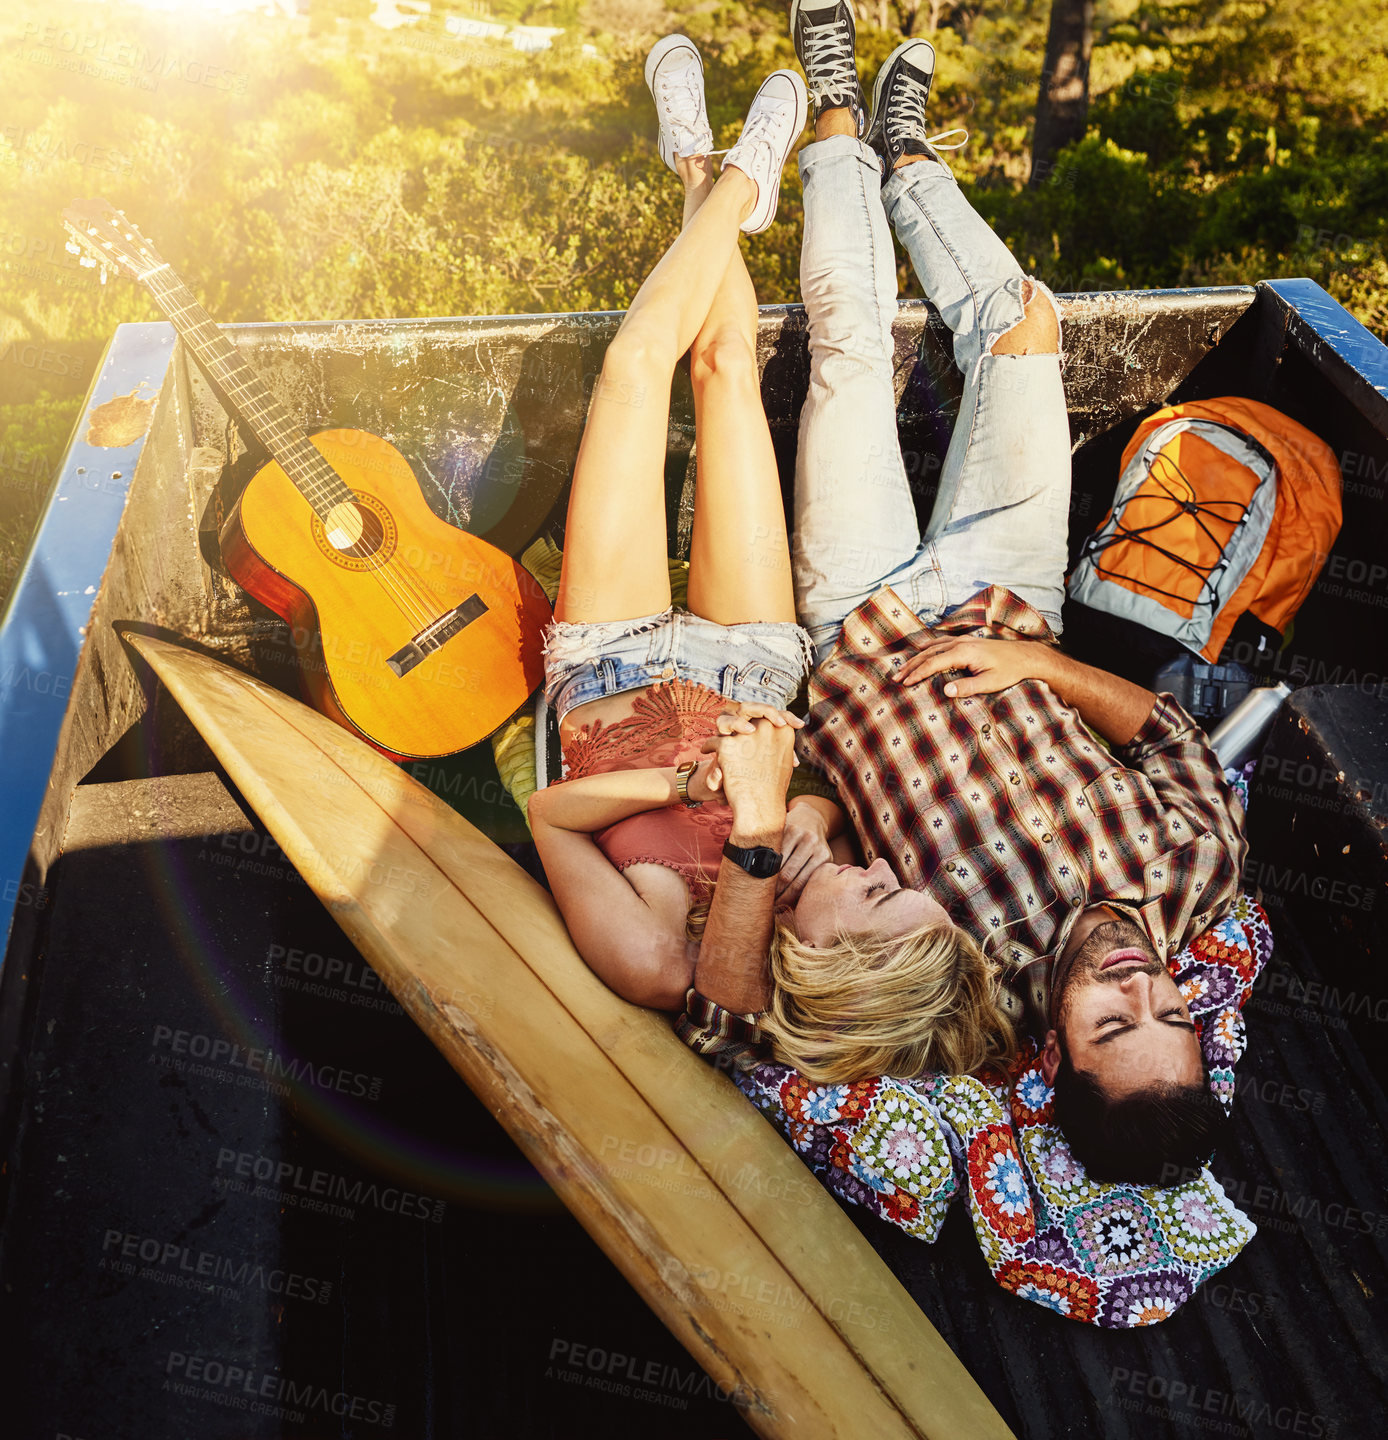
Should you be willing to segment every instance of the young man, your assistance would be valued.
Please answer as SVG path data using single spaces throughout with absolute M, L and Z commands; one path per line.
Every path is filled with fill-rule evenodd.
M 1201 733 L 1176 702 L 1074 661 L 1059 650 L 1071 464 L 1056 306 L 962 196 L 924 124 L 935 54 L 924 40 L 898 46 L 877 79 L 869 122 L 854 69 L 852 8 L 795 2 L 790 23 L 815 107 L 816 141 L 799 152 L 806 212 L 801 282 L 810 325 L 811 379 L 800 428 L 795 505 L 796 605 L 819 656 L 801 753 L 832 782 L 870 863 L 866 868 L 823 863 L 805 882 L 790 923 L 798 939 L 833 960 L 859 939 L 952 925 L 985 947 L 1011 995 L 1010 1012 L 1044 1044 L 1044 1077 L 1056 1086 L 1057 1118 L 1078 1156 L 1098 1176 L 1156 1182 L 1208 1157 L 1224 1115 L 1211 1095 L 1189 1010 L 1165 962 L 1234 903 L 1244 850 L 1241 807 Z M 926 294 L 949 326 L 965 385 L 930 524 L 921 536 L 897 439 L 891 326 L 897 312 L 892 227 L 908 252 Z M 682 1030 L 697 1049 L 714 1050 L 739 1026 L 725 1008 L 746 1000 L 747 986 L 712 994 L 699 977 Z M 845 993 L 842 1024 L 853 1024 L 852 991 Z

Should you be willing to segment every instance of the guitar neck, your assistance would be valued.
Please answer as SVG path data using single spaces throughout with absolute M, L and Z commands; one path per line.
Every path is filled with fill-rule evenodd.
M 166 265 L 141 277 L 144 284 L 180 335 L 200 369 L 225 397 L 237 415 L 276 460 L 321 519 L 325 519 L 334 506 L 353 499 L 351 491 L 298 426 L 172 269 Z

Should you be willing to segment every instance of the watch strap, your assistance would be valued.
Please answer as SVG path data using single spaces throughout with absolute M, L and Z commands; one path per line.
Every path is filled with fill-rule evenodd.
M 678 797 L 687 808 L 697 808 L 704 802 L 691 799 L 688 792 L 689 782 L 698 764 L 698 760 L 691 760 L 683 763 L 676 769 L 676 789 Z

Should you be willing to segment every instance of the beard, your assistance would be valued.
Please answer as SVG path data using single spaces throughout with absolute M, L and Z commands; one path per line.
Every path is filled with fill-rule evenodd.
M 1063 1018 L 1068 993 L 1093 981 L 1102 983 L 1107 973 L 1102 968 L 1104 959 L 1115 950 L 1133 948 L 1150 957 L 1146 963 L 1136 968 L 1138 972 L 1155 976 L 1168 972 L 1165 963 L 1158 957 L 1146 932 L 1134 922 L 1125 918 L 1115 918 L 1102 921 L 1095 926 L 1067 964 L 1063 956 L 1053 982 L 1052 1015 Z M 1121 973 L 1134 973 L 1126 965 Z

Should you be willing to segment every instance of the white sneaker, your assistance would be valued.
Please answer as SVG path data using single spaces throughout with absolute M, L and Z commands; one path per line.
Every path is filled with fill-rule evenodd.
M 705 103 L 702 60 L 694 44 L 686 37 L 676 34 L 661 39 L 651 51 L 645 64 L 645 79 L 654 99 L 659 123 L 658 147 L 663 161 L 674 171 L 676 158 L 710 154 L 714 143 Z
M 763 83 L 752 101 L 740 138 L 724 157 L 723 167 L 733 166 L 740 169 L 757 184 L 758 195 L 753 211 L 741 224 L 742 231 L 749 234 L 760 233 L 770 226 L 775 216 L 779 195 L 781 172 L 792 148 L 805 127 L 808 104 L 807 88 L 798 73 L 786 69 L 774 71 Z

